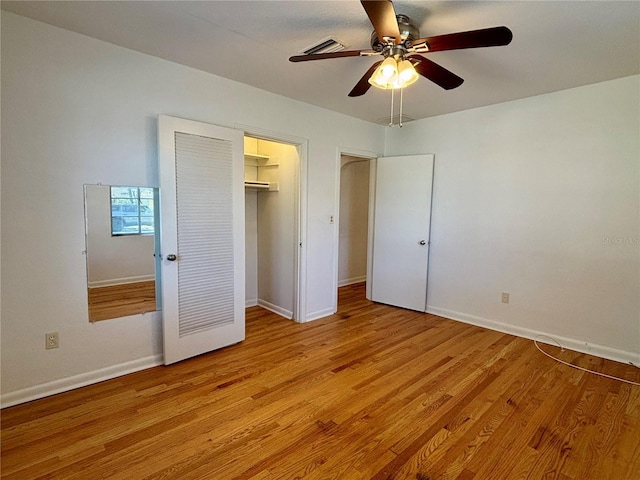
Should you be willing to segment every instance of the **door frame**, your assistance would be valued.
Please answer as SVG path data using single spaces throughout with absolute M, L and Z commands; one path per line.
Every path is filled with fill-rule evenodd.
M 295 146 L 298 153 L 298 162 L 297 169 L 298 181 L 296 185 L 294 226 L 295 232 L 295 244 L 299 247 L 294 249 L 294 278 L 293 307 L 293 321 L 303 324 L 306 320 L 306 306 L 307 286 L 306 281 L 307 259 L 306 237 L 307 231 L 307 183 L 308 161 L 308 139 L 269 130 L 253 126 L 235 123 L 234 128 L 243 132 L 243 135 L 268 141 Z
M 377 158 L 382 155 L 375 152 L 355 149 L 347 147 L 338 147 L 336 159 L 336 171 L 334 199 L 335 208 L 334 219 L 334 241 L 333 278 L 332 299 L 333 313 L 337 312 L 338 307 L 339 245 L 340 207 L 341 174 L 342 158 L 345 155 L 362 159 L 362 161 L 369 161 L 369 194 L 367 254 L 366 291 L 366 298 L 370 300 L 371 294 L 371 277 L 373 257 L 373 226 L 375 198 L 375 185 Z

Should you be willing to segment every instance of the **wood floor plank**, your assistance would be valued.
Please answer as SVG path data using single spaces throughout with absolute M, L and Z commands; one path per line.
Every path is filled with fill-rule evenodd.
M 99 287 L 88 288 L 89 321 L 93 322 L 144 313 L 152 312 L 157 309 L 156 301 L 155 280 Z
M 640 388 L 570 368 L 544 356 L 527 340 L 434 316 L 372 303 L 364 299 L 364 284 L 340 288 L 337 314 L 306 324 L 296 324 L 258 307 L 247 308 L 245 342 L 169 366 L 162 366 L 3 410 L 2 415 L 0 472 L 3 479 L 144 479 L 276 480 L 294 478 L 309 480 L 343 479 L 480 480 L 526 479 L 591 480 L 640 480 Z M 544 345 L 544 349 L 570 363 L 638 381 L 640 370 L 630 366 Z

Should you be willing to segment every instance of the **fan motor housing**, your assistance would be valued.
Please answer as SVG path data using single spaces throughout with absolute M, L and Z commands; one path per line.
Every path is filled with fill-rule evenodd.
M 407 43 L 420 38 L 419 30 L 416 26 L 412 24 L 410 19 L 406 15 L 398 14 L 396 17 L 401 38 L 401 45 L 409 46 Z M 380 40 L 376 31 L 374 30 L 371 36 L 371 45 L 372 49 L 378 52 L 382 52 L 388 45 Z

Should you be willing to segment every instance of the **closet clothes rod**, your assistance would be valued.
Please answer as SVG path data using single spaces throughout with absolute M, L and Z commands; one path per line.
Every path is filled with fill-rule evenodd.
M 269 191 L 279 191 L 279 186 L 278 182 L 273 182 L 251 181 L 245 181 L 244 184 L 245 188 L 250 189 Z

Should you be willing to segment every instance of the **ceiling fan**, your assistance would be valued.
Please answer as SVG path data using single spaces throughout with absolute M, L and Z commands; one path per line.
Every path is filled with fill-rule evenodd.
M 419 74 L 447 90 L 460 86 L 464 80 L 452 72 L 419 54 L 441 51 L 508 45 L 512 39 L 512 32 L 505 26 L 421 38 L 418 29 L 406 15 L 396 14 L 391 0 L 360 0 L 374 28 L 371 38 L 371 50 L 347 50 L 328 53 L 321 53 L 298 55 L 288 58 L 292 62 L 297 62 L 344 57 L 382 55 L 384 59 L 374 63 L 358 82 L 348 95 L 353 98 L 366 93 L 372 85 L 382 89 L 401 89 L 416 81 Z

